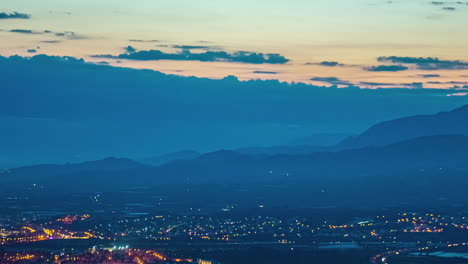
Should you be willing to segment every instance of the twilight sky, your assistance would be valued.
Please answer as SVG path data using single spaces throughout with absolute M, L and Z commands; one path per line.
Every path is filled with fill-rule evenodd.
M 352 84 L 362 87 L 443 88 L 467 86 L 468 80 L 468 2 L 412 0 L 399 1 L 361 0 L 292 0 L 288 1 L 244 0 L 228 1 L 194 0 L 70 0 L 66 1 L 48 0 L 3 0 L 0 11 L 0 55 L 7 56 L 18 54 L 24 56 L 40 54 L 80 57 L 93 62 L 103 62 L 122 67 L 145 68 L 178 75 L 217 78 L 234 75 L 241 79 L 276 79 L 322 85 L 348 86 Z M 30 15 L 27 19 L 12 12 Z

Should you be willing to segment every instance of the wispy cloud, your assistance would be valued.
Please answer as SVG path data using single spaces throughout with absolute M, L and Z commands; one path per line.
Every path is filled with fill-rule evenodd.
M 459 60 L 442 60 L 438 58 L 425 57 L 405 57 L 391 56 L 389 57 L 379 57 L 378 60 L 380 62 L 387 62 L 394 63 L 409 64 L 416 65 L 418 69 L 423 70 L 463 70 L 468 69 L 468 62 L 464 62 Z
M 131 39 L 128 41 L 133 42 L 148 42 L 150 43 L 161 42 L 163 41 L 157 40 L 149 40 L 135 39 Z
M 42 34 L 46 32 L 34 32 L 33 30 L 19 29 L 15 29 L 8 31 L 12 33 L 28 34 Z
M 364 70 L 374 72 L 392 72 L 405 71 L 409 69 L 408 67 L 400 65 L 381 65 L 377 66 L 374 66 L 364 67 Z
M 327 83 L 328 83 L 332 85 L 352 85 L 349 81 L 341 80 L 340 78 L 336 77 L 314 77 L 309 80 L 320 82 Z
M 436 6 L 443 6 L 442 9 L 442 10 L 447 11 L 454 11 L 458 10 L 454 7 L 452 6 L 457 5 L 468 5 L 468 2 L 464 3 L 466 2 L 456 1 L 457 2 L 451 1 L 433 1 L 429 3 Z
M 454 11 L 457 9 L 453 7 L 443 7 L 442 10 L 450 11 Z
M 172 45 L 171 47 L 173 48 L 185 50 L 222 50 L 222 47 L 218 46 L 199 45 Z
M 340 62 L 332 61 L 325 61 L 318 63 L 322 66 L 333 67 L 338 66 L 342 66 L 343 64 L 338 63 Z
M 438 74 L 419 74 L 421 75 L 417 75 L 417 77 L 424 78 L 439 78 L 442 76 Z
M 200 53 L 194 53 L 189 50 L 183 50 L 178 53 L 168 53 L 158 50 L 138 51 L 130 46 L 126 48 L 127 52 L 116 56 L 112 55 L 93 55 L 94 58 L 106 58 L 148 61 L 166 60 L 187 61 L 220 62 L 219 61 L 240 63 L 257 64 L 285 64 L 290 60 L 279 54 L 267 53 L 269 54 L 251 52 L 241 51 L 230 53 L 223 51 L 208 51 Z
M 424 88 L 424 83 L 419 82 L 407 83 L 393 83 L 373 82 L 359 82 L 358 86 L 359 85 L 364 86 L 370 86 L 374 88 L 391 87 L 409 88 L 416 89 L 420 89 Z
M 273 75 L 278 74 L 278 72 L 270 71 L 253 71 L 254 74 L 268 74 Z
M 55 32 L 48 30 L 38 31 L 27 29 L 13 29 L 9 31 L 11 33 L 26 34 L 51 35 L 57 37 L 62 37 L 71 40 L 87 39 L 87 37 L 76 33 L 71 31 L 59 32 Z
M 443 84 L 458 85 L 464 85 L 468 84 L 468 80 L 467 82 L 454 81 L 442 82 L 436 81 L 427 82 L 430 84 Z
M 308 62 L 304 64 L 306 65 L 316 65 L 320 66 L 331 67 L 344 66 L 344 64 L 342 64 L 336 61 L 321 61 L 323 62 L 319 62 L 313 63 L 315 62 Z
M 62 42 L 59 40 L 58 40 L 45 40 L 40 42 L 45 43 L 53 44 Z

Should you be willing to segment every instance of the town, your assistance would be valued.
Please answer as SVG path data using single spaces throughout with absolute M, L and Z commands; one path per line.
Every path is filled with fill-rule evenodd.
M 260 249 L 318 255 L 333 252 L 353 252 L 360 256 L 355 260 L 350 256 L 349 263 L 368 263 L 381 264 L 400 263 L 401 259 L 411 259 L 417 263 L 427 258 L 443 261 L 443 256 L 456 256 L 460 259 L 466 259 L 468 255 L 468 212 L 439 213 L 426 211 L 403 212 L 389 211 L 375 215 L 367 214 L 361 217 L 343 215 L 336 209 L 317 209 L 314 215 L 306 216 L 282 214 L 272 214 L 263 206 L 249 209 L 249 214 L 245 214 L 245 209 L 237 208 L 231 205 L 226 205 L 211 213 L 199 213 L 188 207 L 186 213 L 155 214 L 149 213 L 133 213 L 103 210 L 91 213 L 60 215 L 53 216 L 54 212 L 39 212 L 24 214 L 2 214 L 0 222 L 0 263 L 16 263 L 166 263 L 231 263 L 223 257 L 219 257 L 219 251 L 225 256 L 230 256 L 225 252 L 237 252 L 248 255 L 249 249 Z

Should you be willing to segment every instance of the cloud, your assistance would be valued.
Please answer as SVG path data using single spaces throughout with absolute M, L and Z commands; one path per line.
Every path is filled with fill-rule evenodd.
M 425 78 L 438 78 L 442 76 L 438 74 L 421 74 L 419 75 L 418 76 L 418 77 Z
M 45 40 L 40 42 L 54 44 L 56 43 L 60 43 L 62 41 L 58 40 Z
M 309 80 L 320 82 L 328 83 L 334 85 L 353 85 L 348 81 L 342 80 L 336 77 L 314 77 Z
M 30 53 L 35 53 L 38 51 L 35 49 L 28 49 L 27 52 Z
M 420 82 L 415 82 L 411 84 L 410 85 L 409 83 L 410 87 L 419 89 L 423 89 L 424 88 L 424 84 Z
M 10 33 L 29 34 L 48 35 L 52 35 L 56 37 L 62 37 L 71 40 L 75 40 L 86 39 L 86 37 L 81 35 L 76 34 L 76 33 L 71 31 L 61 32 L 53 32 L 49 30 L 37 31 L 32 30 L 28 29 L 13 29 L 9 31 Z
M 452 81 L 446 82 L 432 81 L 427 83 L 432 84 L 445 84 L 460 85 L 464 85 L 468 84 L 468 81 L 466 82 Z
M 313 109 L 317 110 L 330 109 L 329 102 L 336 102 L 337 98 L 342 98 L 345 104 L 360 107 L 364 104 L 382 108 L 381 101 L 389 103 L 388 99 L 405 94 L 412 104 L 425 104 L 423 99 L 414 97 L 429 95 L 426 102 L 433 102 L 433 95 L 445 95 L 454 92 L 449 89 L 423 89 L 419 92 L 412 89 L 385 89 L 381 90 L 357 89 L 330 89 L 325 86 L 309 85 L 301 83 L 287 83 L 276 81 L 240 81 L 233 77 L 220 80 L 203 78 L 175 76 L 149 70 L 139 70 L 87 63 L 83 60 L 71 57 L 59 57 L 43 55 L 37 55 L 30 58 L 14 56 L 8 58 L 0 57 L 0 70 L 3 74 L 3 84 L 0 88 L 0 96 L 3 100 L 0 106 L 0 115 L 34 116 L 48 118 L 70 117 L 95 118 L 101 116 L 105 118 L 132 118 L 139 116 L 143 118 L 182 119 L 196 117 L 209 119 L 215 115 L 222 120 L 245 118 L 252 120 L 259 116 L 268 115 L 271 121 L 279 122 L 284 115 L 289 116 L 284 120 L 300 119 L 308 122 Z M 335 77 L 312 77 L 313 81 L 349 86 L 351 82 Z M 366 85 L 383 85 L 384 83 L 370 83 Z M 257 109 L 257 114 L 252 116 L 252 109 Z M 20 104 L 28 107 L 21 108 L 13 106 Z M 258 109 L 258 104 L 266 107 Z M 68 89 L 63 89 L 65 83 Z
M 222 47 L 216 46 L 198 45 L 172 45 L 171 47 L 173 48 L 185 50 L 222 50 Z
M 440 10 L 443 11 L 453 12 L 457 11 L 457 8 L 453 6 L 455 5 L 459 5 L 457 6 L 464 5 L 468 5 L 468 2 L 454 1 L 434 1 L 430 2 L 431 5 L 441 7 Z M 442 13 L 436 13 L 438 14 L 434 14 L 426 16 L 426 19 L 434 20 L 438 20 L 442 19 L 446 17 L 446 15 L 442 15 Z
M 315 65 L 319 66 L 332 67 L 345 66 L 345 65 L 335 61 L 324 61 L 322 62 L 317 63 L 309 62 L 305 63 L 305 65 Z
M 424 84 L 419 82 L 407 83 L 391 83 L 373 82 L 359 82 L 359 85 L 377 87 L 394 87 L 420 89 L 424 88 Z
M 325 66 L 332 67 L 338 66 L 342 65 L 338 62 L 334 61 L 324 61 L 320 63 L 320 65 Z
M 56 63 L 61 64 L 64 66 L 68 64 L 85 64 L 85 61 L 83 59 L 79 59 L 74 57 L 66 56 L 61 57 L 59 56 L 49 56 L 44 54 L 40 54 L 32 57 L 22 57 L 17 55 L 7 58 L 0 56 L 0 61 L 3 60 L 3 62 L 7 61 L 15 63 L 29 63 L 37 65 L 44 63 L 44 65 L 46 65 L 50 63 Z
M 159 40 L 149 40 L 133 39 L 128 40 L 131 42 L 150 42 L 148 43 L 155 42 L 163 42 Z
M 13 33 L 28 34 L 41 34 L 43 33 L 37 32 L 35 32 L 31 30 L 19 29 L 13 29 L 9 31 L 9 32 Z
M 451 11 L 456 11 L 456 8 L 452 7 L 443 7 L 442 10 Z
M 223 51 L 208 51 L 200 53 L 193 53 L 189 50 L 184 50 L 178 53 L 166 53 L 160 50 L 136 51 L 132 52 L 128 52 L 117 56 L 111 55 L 93 55 L 94 58 L 113 58 L 133 60 L 148 61 L 166 60 L 187 61 L 219 62 L 218 61 L 242 63 L 255 64 L 285 64 L 290 60 L 279 54 L 268 54 L 251 52 L 241 51 L 230 53 Z
M 468 5 L 468 3 L 460 2 L 461 1 L 455 2 L 448 2 L 438 1 L 434 1 L 430 4 L 437 6 L 452 5 L 456 4 L 461 5 Z M 456 8 L 451 6 L 447 7 L 443 7 L 442 10 L 449 11 L 456 11 Z
M 372 66 L 363 68 L 367 71 L 376 72 L 392 72 L 405 71 L 409 69 L 408 67 L 400 65 L 380 65 L 378 66 Z
M 128 53 L 132 53 L 136 52 L 136 49 L 135 48 L 131 46 L 127 46 L 125 49 L 126 52 Z
M 439 58 L 423 57 L 405 57 L 391 56 L 389 57 L 379 57 L 378 60 L 380 62 L 386 62 L 407 64 L 411 64 L 416 65 L 418 69 L 423 70 L 463 70 L 468 69 L 468 62 L 465 62 L 457 60 L 440 60 Z
M 310 80 L 328 83 L 334 85 L 343 85 L 357 87 L 367 87 L 380 88 L 384 87 L 401 88 L 420 89 L 424 88 L 424 84 L 419 82 L 407 83 L 394 83 L 372 82 L 364 82 L 366 81 L 359 82 L 355 84 L 348 81 L 342 80 L 336 77 L 315 77 Z
M 270 71 L 255 71 L 252 73 L 257 74 L 269 74 L 273 75 L 278 74 L 278 72 Z
M 70 40 L 76 40 L 87 39 L 87 37 L 81 35 L 75 34 L 77 33 L 70 31 L 66 31 L 68 32 L 63 32 L 55 33 L 55 36 L 62 37 L 64 37 Z
M 368 86 L 395 86 L 395 84 L 394 83 L 390 83 L 374 82 L 360 82 L 361 85 Z
M 31 17 L 31 15 L 17 12 L 10 13 L 0 12 L 0 19 L 30 19 Z
M 157 47 L 164 47 L 177 49 L 188 50 L 222 50 L 222 47 L 218 46 L 200 45 L 174 45 L 162 44 L 158 44 Z M 162 41 L 154 40 L 129 40 L 132 42 L 160 42 Z

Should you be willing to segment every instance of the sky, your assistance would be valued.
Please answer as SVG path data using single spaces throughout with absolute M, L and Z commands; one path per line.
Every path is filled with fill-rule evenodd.
M 445 88 L 462 87 L 468 85 L 468 33 L 468 1 L 434 1 L 418 0 L 396 1 L 364 0 L 322 0 L 258 1 L 168 0 L 102 0 L 98 1 L 84 0 L 18 0 L 12 1 L 2 0 L 0 13 L 6 16 L 0 20 L 0 55 L 7 56 L 15 55 L 28 56 L 42 54 L 79 57 L 91 62 L 141 69 L 152 69 L 170 74 L 214 78 L 219 79 L 232 74 L 242 80 L 257 79 L 275 79 L 288 82 L 301 82 L 318 85 L 358 86 L 364 88 L 391 87 L 414 88 Z M 253 54 L 260 55 L 261 60 L 252 60 L 243 56 Z M 28 18 L 12 16 L 13 12 L 28 15 Z M 145 51 L 160 51 L 157 55 Z

